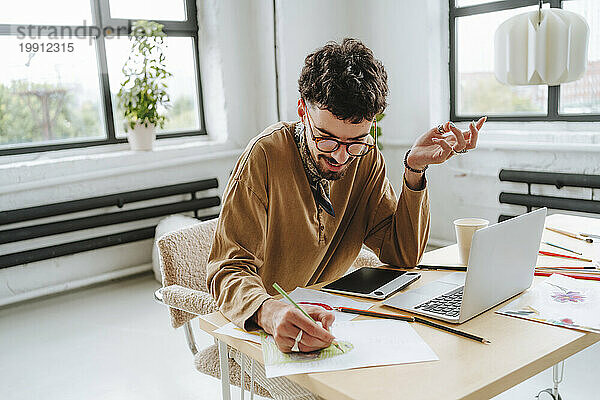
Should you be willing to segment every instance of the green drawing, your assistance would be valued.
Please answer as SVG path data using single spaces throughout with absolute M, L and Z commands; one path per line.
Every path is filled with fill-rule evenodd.
M 341 350 L 332 345 L 324 349 L 312 352 L 304 353 L 303 352 L 283 353 L 279 350 L 272 337 L 264 332 L 261 332 L 261 341 L 263 352 L 264 361 L 265 365 L 277 365 L 291 363 L 308 362 L 326 359 L 340 355 L 352 350 L 354 347 L 350 342 L 342 341 L 338 341 L 338 345 L 343 349 Z

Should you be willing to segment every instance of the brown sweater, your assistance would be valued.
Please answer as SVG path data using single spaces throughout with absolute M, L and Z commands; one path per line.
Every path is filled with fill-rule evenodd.
M 414 267 L 423 255 L 429 232 L 429 203 L 427 189 L 415 191 L 407 187 L 405 181 L 398 201 L 386 176 L 384 159 L 379 151 L 372 151 L 365 156 L 352 161 L 344 177 L 331 183 L 330 196 L 335 212 L 334 218 L 317 207 L 293 136 L 296 123 L 279 123 L 270 127 L 251 141 L 238 161 L 224 193 L 223 203 L 207 268 L 207 284 L 222 313 L 240 327 L 247 327 L 246 323 L 264 302 L 277 292 L 271 287 L 275 281 L 286 291 L 320 282 L 333 280 L 342 275 L 356 258 L 363 243 L 373 250 L 384 264 Z

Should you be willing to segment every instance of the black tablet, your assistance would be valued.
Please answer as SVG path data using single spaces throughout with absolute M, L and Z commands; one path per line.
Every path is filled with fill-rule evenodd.
M 384 299 L 395 292 L 406 287 L 411 283 L 420 278 L 420 273 L 397 270 L 381 268 L 363 267 L 323 287 L 323 291 L 357 296 L 378 299 Z

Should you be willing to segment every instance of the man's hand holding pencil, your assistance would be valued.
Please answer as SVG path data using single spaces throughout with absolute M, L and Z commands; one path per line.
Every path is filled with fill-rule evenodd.
M 287 353 L 291 352 L 294 347 L 297 338 L 300 337 L 297 344 L 298 351 L 308 352 L 330 347 L 335 337 L 328 331 L 334 321 L 335 317 L 333 313 L 327 311 L 320 307 L 312 306 L 301 306 L 303 309 L 313 320 L 321 323 L 320 325 L 304 315 L 299 309 L 294 306 L 279 300 L 269 299 L 263 303 L 257 314 L 257 322 L 266 332 L 272 335 L 279 349 L 283 352 Z

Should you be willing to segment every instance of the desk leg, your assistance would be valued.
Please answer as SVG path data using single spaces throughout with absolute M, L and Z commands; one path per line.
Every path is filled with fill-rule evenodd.
M 560 363 L 553 366 L 553 384 L 554 382 L 553 391 L 553 395 L 555 399 L 560 400 L 561 400 L 561 397 L 558 391 L 558 387 L 561 382 L 562 382 L 564 375 L 564 370 L 565 362 L 564 360 L 560 362 Z M 559 370 L 560 367 L 560 372 Z
M 244 400 L 245 396 L 244 382 L 245 380 L 245 367 L 244 369 L 245 361 L 245 354 L 240 352 L 241 353 L 240 378 L 240 400 Z
M 538 393 L 536 399 L 540 398 L 539 396 L 543 393 L 547 393 L 554 400 L 562 400 L 562 398 L 558 391 L 558 385 L 562 382 L 564 375 L 564 368 L 565 362 L 564 360 L 559 363 L 553 366 L 553 388 L 546 389 Z
M 229 365 L 227 348 L 227 344 L 219 339 L 218 341 L 218 345 L 220 364 L 221 379 L 222 389 L 222 400 L 231 400 L 230 388 L 229 373 Z
M 255 362 L 253 358 L 251 360 L 251 367 L 250 365 L 251 371 L 250 392 L 250 400 L 254 400 L 254 367 L 255 369 L 254 362 Z

